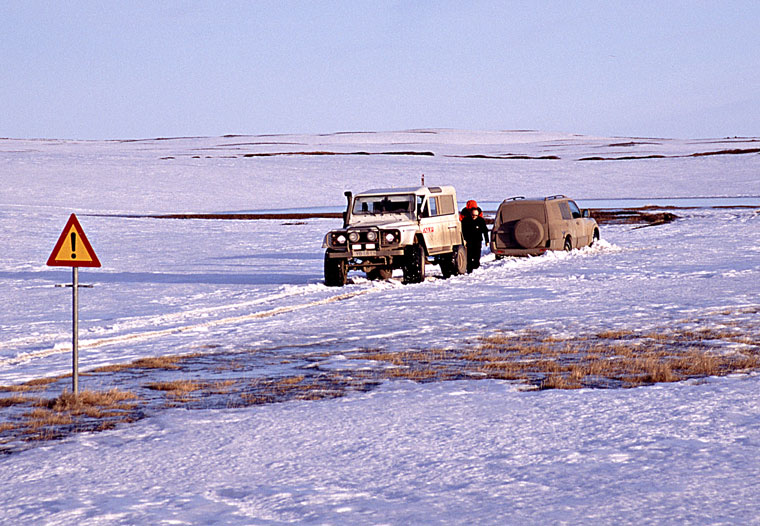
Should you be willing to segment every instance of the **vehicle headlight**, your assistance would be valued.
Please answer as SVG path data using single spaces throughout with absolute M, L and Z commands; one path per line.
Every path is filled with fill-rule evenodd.
M 381 234 L 383 242 L 388 245 L 392 245 L 400 242 L 401 233 L 397 230 L 384 230 Z
M 347 241 L 347 236 L 343 233 L 338 231 L 336 232 L 331 232 L 329 235 L 329 244 L 332 246 L 339 246 L 346 245 Z
M 367 234 L 367 239 L 370 241 L 375 241 L 377 238 L 377 233 L 374 231 L 369 231 Z
M 359 240 L 359 233 L 354 231 L 349 234 L 349 239 L 350 241 L 355 243 L 356 242 Z

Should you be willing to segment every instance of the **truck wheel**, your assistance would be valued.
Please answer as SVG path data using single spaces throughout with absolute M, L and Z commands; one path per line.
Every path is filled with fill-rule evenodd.
M 424 248 L 421 244 L 416 243 L 405 248 L 405 258 L 403 270 L 404 283 L 419 283 L 425 280 L 425 266 L 426 258 Z
M 453 251 L 452 253 L 443 255 L 438 258 L 438 263 L 440 267 L 443 278 L 446 279 L 454 275 L 455 275 L 455 264 L 454 260 L 455 254 Z
M 345 259 L 341 258 L 329 258 L 326 252 L 324 260 L 324 267 L 325 285 L 329 286 L 340 287 L 345 285 L 347 280 L 347 264 Z
M 564 251 L 569 252 L 573 250 L 572 243 L 570 236 L 566 237 L 564 244 Z
M 386 280 L 391 278 L 392 274 L 392 269 L 385 267 L 376 267 L 366 272 L 367 279 L 372 280 Z
M 454 248 L 454 255 L 453 259 L 454 265 L 454 275 L 461 275 L 466 274 L 467 270 L 467 256 L 466 247 L 463 245 L 459 245 Z

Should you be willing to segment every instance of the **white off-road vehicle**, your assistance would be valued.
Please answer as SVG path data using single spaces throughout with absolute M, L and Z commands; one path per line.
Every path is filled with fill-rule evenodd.
M 363 270 L 369 279 L 389 279 L 394 269 L 402 269 L 405 284 L 422 282 L 425 277 L 425 266 L 430 260 L 439 265 L 445 278 L 466 272 L 466 254 L 459 217 L 455 190 L 452 186 L 432 187 L 421 186 L 414 188 L 400 188 L 371 190 L 354 195 L 350 192 L 344 192 L 348 201 L 342 229 L 330 231 L 326 236 L 322 247 L 326 249 L 324 261 L 325 284 L 329 286 L 342 286 L 346 284 L 347 275 L 350 270 Z

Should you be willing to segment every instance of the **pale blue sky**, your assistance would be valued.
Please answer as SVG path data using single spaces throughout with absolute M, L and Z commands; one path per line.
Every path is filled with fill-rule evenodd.
M 138 1 L 56 1 L 0 0 L 0 136 L 98 139 L 198 135 L 335 132 L 439 127 L 470 129 L 532 129 L 602 135 L 662 136 L 683 138 L 760 134 L 760 1 L 440 1 Z

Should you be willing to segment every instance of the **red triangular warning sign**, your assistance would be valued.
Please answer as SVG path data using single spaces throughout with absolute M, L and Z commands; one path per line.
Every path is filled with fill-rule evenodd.
M 90 267 L 100 267 L 101 264 L 87 238 L 74 213 L 72 213 L 47 262 L 47 266 Z

